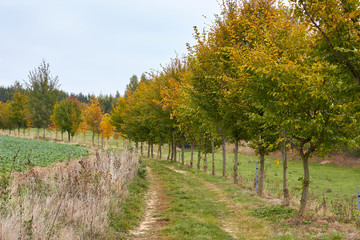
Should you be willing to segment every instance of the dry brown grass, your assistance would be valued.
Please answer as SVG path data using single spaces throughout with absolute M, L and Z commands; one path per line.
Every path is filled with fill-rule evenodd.
M 87 159 L 75 161 L 68 163 L 59 163 L 53 167 L 49 168 L 36 167 L 27 172 L 13 174 L 8 189 L 10 193 L 9 198 L 1 200 L 0 211 L 0 239 L 6 240 L 17 239 L 95 239 L 101 236 L 108 225 L 108 214 L 111 209 L 112 203 L 126 195 L 125 184 L 129 182 L 136 173 L 138 166 L 138 159 L 136 155 L 126 152 L 121 154 L 113 152 L 109 153 L 97 153 Z

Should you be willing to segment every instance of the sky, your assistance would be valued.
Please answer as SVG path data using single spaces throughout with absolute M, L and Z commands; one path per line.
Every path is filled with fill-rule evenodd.
M 187 52 L 186 43 L 195 44 L 193 36 L 193 26 L 197 26 L 199 29 L 211 25 L 215 14 L 219 13 L 220 8 L 217 0 L 0 0 L 0 86 L 10 86 L 16 81 L 28 81 L 28 72 L 38 67 L 44 58 L 50 65 L 51 76 L 58 76 L 61 89 L 67 92 L 90 94 L 114 94 L 118 91 L 123 94 L 131 76 L 135 74 L 139 77 L 144 72 L 161 70 L 160 64 L 166 64 L 177 55 L 181 56 Z

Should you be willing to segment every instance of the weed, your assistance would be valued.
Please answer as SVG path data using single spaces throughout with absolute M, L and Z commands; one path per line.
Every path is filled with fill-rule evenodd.
M 358 209 L 355 203 L 356 197 L 354 196 L 350 198 L 349 197 L 345 197 L 341 200 L 335 200 L 331 201 L 331 208 L 333 211 L 337 220 L 340 221 L 347 223 L 352 222 L 359 222 Z
M 142 216 L 142 214 L 145 208 L 145 199 L 144 197 L 149 186 L 149 183 L 145 177 L 146 175 L 146 166 L 140 161 L 141 164 L 138 169 L 137 175 L 132 182 L 127 185 L 128 193 L 127 197 L 123 200 L 116 200 L 112 203 L 112 207 L 109 213 L 109 219 L 111 230 L 107 231 L 109 232 L 114 231 L 120 234 L 125 234 L 131 229 L 138 224 Z M 107 236 L 108 238 L 112 239 L 111 237 Z
M 252 213 L 253 216 L 261 218 L 265 218 L 272 221 L 277 221 L 283 219 L 287 219 L 296 215 L 297 215 L 297 211 L 284 205 L 273 205 L 271 206 L 253 210 Z
M 49 238 L 64 239 L 99 239 L 104 236 L 109 224 L 109 209 L 112 201 L 123 199 L 125 186 L 137 173 L 138 161 L 136 155 L 125 152 L 120 154 L 116 153 L 106 154 L 100 153 L 85 160 L 59 164 L 51 168 L 35 168 L 27 172 L 14 174 L 12 178 L 5 176 L 0 178 L 1 190 L 1 197 L 6 200 L 5 210 L 0 213 L 0 239 L 45 239 Z M 7 197 L 11 191 L 11 198 Z

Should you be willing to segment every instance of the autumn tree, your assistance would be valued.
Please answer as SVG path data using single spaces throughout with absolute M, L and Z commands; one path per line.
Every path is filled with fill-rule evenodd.
M 315 46 L 321 56 L 329 62 L 338 65 L 339 75 L 341 71 L 341 76 L 338 83 L 346 88 L 346 84 L 357 83 L 360 87 L 360 57 L 359 53 L 360 37 L 360 1 L 354 1 L 333 0 L 323 1 L 300 0 L 291 0 L 292 5 L 299 20 L 305 25 L 311 26 L 308 31 L 314 33 Z
M 101 137 L 105 138 L 107 141 L 113 134 L 115 129 L 116 129 L 111 123 L 111 118 L 109 114 L 104 114 L 102 119 L 100 123 Z
M 111 121 L 112 126 L 113 125 L 123 138 L 124 138 L 128 135 L 127 134 L 125 129 L 124 120 L 126 116 L 127 104 L 126 100 L 125 98 L 120 96 L 118 99 L 118 103 L 116 107 L 113 107 L 110 117 Z
M 85 111 L 82 111 L 81 121 L 79 125 L 79 130 L 83 135 L 83 141 L 85 145 L 86 135 L 87 133 L 89 128 L 87 124 L 85 115 Z
M 56 102 L 58 97 L 58 77 L 53 77 L 50 72 L 49 65 L 44 59 L 39 67 L 29 72 L 29 82 L 27 83 L 27 87 L 29 98 L 29 109 L 32 123 L 35 127 L 39 128 L 43 128 L 43 137 L 45 137 L 45 129 L 48 124 L 50 124 L 50 117 L 53 111 Z
M 20 92 L 15 92 L 13 96 L 13 99 L 10 103 L 9 116 L 8 114 L 9 121 L 13 123 L 18 129 L 18 136 L 20 133 L 20 128 L 22 128 L 26 129 L 26 127 L 29 115 L 28 108 L 27 110 L 28 99 L 26 95 Z
M 236 69 L 231 64 L 228 48 L 238 44 L 243 40 L 242 35 L 245 30 L 238 20 L 239 8 L 239 4 L 235 1 L 223 1 L 221 14 L 215 17 L 215 21 L 209 31 L 204 31 L 202 34 L 195 28 L 195 37 L 197 40 L 197 44 L 189 49 L 190 70 L 192 73 L 192 83 L 194 90 L 192 93 L 193 100 L 212 122 L 222 139 L 223 163 L 223 176 L 226 176 L 226 145 L 228 141 L 235 143 L 234 158 L 234 182 L 237 182 L 238 170 L 238 147 L 241 140 L 248 140 L 248 134 L 246 130 L 247 117 L 242 99 L 238 93 L 241 92 L 242 85 L 238 85 L 236 81 L 237 76 Z
M 11 130 L 13 127 L 13 125 L 9 118 L 10 113 L 10 109 L 11 101 L 8 100 L 8 101 L 4 103 L 5 102 L 0 102 L 0 128 L 5 130 L 6 129 Z
M 86 122 L 92 132 L 92 145 L 94 145 L 94 143 L 95 133 L 100 134 L 100 123 L 102 119 L 103 113 L 101 108 L 99 104 L 99 102 L 97 98 L 93 98 L 89 101 L 91 102 L 87 109 L 84 111 L 86 112 L 85 116 Z
M 356 99 L 358 95 L 357 91 L 341 88 L 338 81 L 342 76 L 334 65 L 319 57 L 315 46 L 316 42 L 313 33 L 307 30 L 307 26 L 294 20 L 287 8 L 281 5 L 276 6 L 275 2 L 256 0 L 248 1 L 246 11 L 251 12 L 243 21 L 249 26 L 246 37 L 248 44 L 232 48 L 232 57 L 235 61 L 242 79 L 249 100 L 254 103 L 257 108 L 262 110 L 262 116 L 266 117 L 265 125 L 279 126 L 273 131 L 285 131 L 298 151 L 303 164 L 304 174 L 301 179 L 302 191 L 299 214 L 304 215 L 307 203 L 310 181 L 309 158 L 315 153 L 321 156 L 341 146 L 345 146 L 353 143 L 353 133 L 356 128 L 355 113 Z
M 81 120 L 81 111 L 80 102 L 78 101 L 74 98 L 68 98 L 59 102 L 59 104 L 56 104 L 54 108 L 53 119 L 55 120 L 59 127 L 62 132 L 68 131 L 68 141 L 70 141 L 72 135 L 73 137 L 78 130 Z

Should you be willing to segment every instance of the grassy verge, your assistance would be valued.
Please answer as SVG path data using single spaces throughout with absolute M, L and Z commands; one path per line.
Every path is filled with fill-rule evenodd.
M 332 200 L 352 196 L 354 197 L 356 188 L 359 184 L 360 180 L 360 168 L 338 167 L 340 166 L 316 163 L 310 163 L 310 175 L 311 180 L 310 191 L 314 198 L 321 197 L 321 201 L 323 197 Z M 265 165 L 266 176 L 265 189 L 279 197 L 282 197 L 282 164 L 281 159 L 277 159 L 272 157 L 266 157 L 266 167 Z M 257 156 L 241 154 L 239 157 L 239 163 L 238 170 L 243 185 L 252 186 L 255 176 L 255 167 L 258 160 Z M 303 176 L 303 169 L 301 161 L 294 159 L 290 159 L 288 165 L 288 181 L 289 189 L 293 195 L 298 195 L 301 193 L 297 189 L 301 186 L 298 179 Z M 220 152 L 216 152 L 215 157 L 215 167 L 217 176 L 222 174 L 222 155 Z M 232 176 L 234 164 L 233 160 L 234 154 L 229 152 L 227 155 L 227 172 L 229 177 Z M 186 163 L 189 164 L 190 155 L 190 151 L 187 150 L 185 155 Z M 208 158 L 208 169 L 211 170 L 211 156 L 209 153 Z M 203 159 L 202 157 L 201 166 L 201 170 L 203 166 Z M 197 156 L 197 152 L 193 155 Z M 195 156 L 195 161 L 198 159 Z
M 220 227 L 221 224 L 219 219 L 228 214 L 227 210 L 223 205 L 218 202 L 213 201 L 215 197 L 213 193 L 207 189 L 202 187 L 200 180 L 194 177 L 186 176 L 174 172 L 155 161 L 149 159 L 149 164 L 159 178 L 163 185 L 165 193 L 168 197 L 168 209 L 164 212 L 162 217 L 169 220 L 169 224 L 164 227 L 163 231 L 165 236 L 171 239 L 218 239 L 231 240 L 235 239 Z
M 124 200 L 120 199 L 114 199 L 111 207 L 108 214 L 109 227 L 104 238 L 105 239 L 127 239 L 126 237 L 129 231 L 138 225 L 144 213 L 146 202 L 145 196 L 148 188 L 149 187 L 149 183 L 146 177 L 146 167 L 143 162 L 138 169 L 137 174 L 134 178 L 126 187 L 128 191 L 126 198 Z
M 104 230 L 108 228 L 109 223 L 108 219 L 110 204 L 113 199 L 123 199 L 125 186 L 136 175 L 138 160 L 134 154 L 127 152 L 117 153 L 119 152 L 105 153 L 101 152 L 80 161 L 73 161 L 65 163 L 60 163 L 52 167 L 37 167 L 23 173 L 12 174 L 11 176 L 2 178 L 0 182 L 0 239 L 100 239 L 104 235 Z
M 340 225 L 332 221 L 328 222 L 325 218 L 313 216 L 304 219 L 298 218 L 296 210 L 279 205 L 274 205 L 270 202 L 257 197 L 253 192 L 240 188 L 229 180 L 218 176 L 212 176 L 206 173 L 164 161 L 159 162 L 150 161 L 150 165 L 155 169 L 165 188 L 167 194 L 170 198 L 169 207 L 165 214 L 170 220 L 169 224 L 163 229 L 165 235 L 171 239 L 346 239 L 350 236 L 357 236 L 357 230 L 348 225 Z M 180 169 L 186 173 L 178 173 L 172 169 Z M 233 229 L 233 231 L 226 231 L 226 229 Z
M 309 209 L 318 214 L 323 214 L 332 217 L 341 222 L 359 224 L 356 196 L 356 189 L 359 185 L 360 179 L 360 168 L 342 167 L 330 164 L 310 163 L 310 182 Z M 282 174 L 282 163 L 280 159 L 276 159 L 272 157 L 266 157 L 265 166 L 265 180 L 264 187 L 265 191 L 275 198 L 282 199 L 283 197 L 282 187 L 283 183 Z M 248 189 L 254 192 L 255 167 L 259 157 L 255 156 L 243 154 L 239 156 L 239 170 L 240 186 Z M 288 187 L 294 207 L 299 203 L 301 184 L 298 179 L 303 176 L 303 167 L 301 161 L 294 159 L 290 159 L 288 165 Z M 215 157 L 215 167 L 217 176 L 222 174 L 222 156 L 220 152 L 216 152 Z M 228 152 L 227 159 L 227 169 L 228 177 L 231 178 L 233 170 L 233 154 Z M 190 152 L 186 151 L 185 159 L 188 165 L 190 157 Z M 208 156 L 208 161 L 209 171 L 211 171 L 211 163 L 210 165 L 211 156 Z M 204 163 L 202 157 L 200 168 L 202 169 Z

